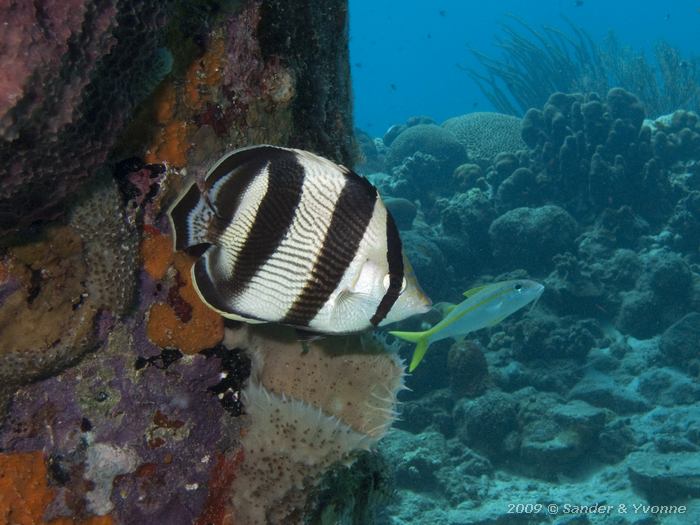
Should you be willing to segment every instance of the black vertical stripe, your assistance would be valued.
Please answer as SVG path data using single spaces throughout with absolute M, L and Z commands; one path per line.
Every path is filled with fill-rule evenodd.
M 222 275 L 218 278 L 226 284 L 226 296 L 235 297 L 243 293 L 253 277 L 277 250 L 292 224 L 296 210 L 301 200 L 304 177 L 304 169 L 293 152 L 279 150 L 282 154 L 269 159 L 268 170 L 269 181 L 267 190 L 259 206 L 252 226 L 235 261 L 230 278 Z
M 216 201 L 212 203 L 216 213 L 207 229 L 197 233 L 191 239 L 189 235 L 190 225 L 194 221 L 205 223 L 200 217 L 194 217 L 192 213 L 202 200 L 199 188 L 196 183 L 191 184 L 168 213 L 172 224 L 176 250 L 182 250 L 199 244 L 205 241 L 213 241 L 220 232 L 230 221 L 239 205 L 241 198 L 247 187 L 269 161 L 276 159 L 294 157 L 295 153 L 288 150 L 271 146 L 257 146 L 236 150 L 223 157 L 206 176 L 206 185 L 207 191 L 223 178 L 229 177 L 219 190 Z M 210 210 L 206 206 L 198 213 L 206 213 Z
M 200 193 L 197 185 L 193 183 L 170 210 L 169 215 L 173 231 L 176 250 L 182 250 L 202 242 L 202 239 L 189 238 L 189 224 L 192 219 L 190 215 L 194 209 L 200 202 Z
M 387 316 L 400 294 L 404 276 L 404 271 L 402 245 L 398 230 L 392 217 L 387 209 L 387 221 L 386 225 L 387 241 L 387 257 L 390 279 L 389 286 L 376 311 L 370 321 L 375 327 Z
M 372 216 L 377 198 L 376 189 L 363 178 L 354 173 L 350 172 L 333 210 L 329 227 L 324 238 L 321 250 L 303 290 L 289 310 L 282 322 L 297 326 L 308 326 L 309 322 L 314 318 L 338 286 L 347 268 L 354 258 Z
M 227 178 L 218 189 L 213 204 L 216 209 L 218 221 L 220 225 L 218 229 L 225 228 L 232 220 L 248 187 L 256 177 L 260 175 L 268 163 L 277 164 L 293 163 L 297 157 L 294 152 L 280 148 L 265 146 L 259 146 L 236 151 L 218 164 L 207 177 L 206 182 L 208 191 L 223 178 Z

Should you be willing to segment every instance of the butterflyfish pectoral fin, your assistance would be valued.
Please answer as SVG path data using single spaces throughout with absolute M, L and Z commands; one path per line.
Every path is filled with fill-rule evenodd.
M 333 319 L 338 321 L 349 318 L 355 317 L 359 315 L 363 312 L 369 317 L 369 313 L 376 309 L 376 305 L 374 303 L 374 299 L 371 295 L 346 289 L 340 292 L 337 297 L 334 306 Z
M 463 296 L 467 298 L 472 296 L 484 289 L 484 288 L 489 285 L 482 285 L 473 288 L 464 292 Z

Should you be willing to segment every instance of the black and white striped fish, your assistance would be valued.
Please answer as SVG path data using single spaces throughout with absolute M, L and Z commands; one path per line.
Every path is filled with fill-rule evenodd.
M 429 309 L 430 301 L 421 290 L 404 255 L 398 231 L 375 188 L 365 179 L 348 169 L 307 151 L 264 145 L 236 150 L 225 155 L 206 173 L 203 194 L 195 183 L 190 186 L 169 211 L 176 250 L 187 250 L 201 254 L 192 269 L 192 280 L 201 299 L 224 317 L 249 322 L 275 322 L 322 334 L 351 333 L 401 320 Z

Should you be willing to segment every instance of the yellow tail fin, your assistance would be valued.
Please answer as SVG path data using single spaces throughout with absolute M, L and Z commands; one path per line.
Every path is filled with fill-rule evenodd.
M 391 331 L 388 333 L 403 340 L 416 343 L 416 347 L 413 354 L 409 367 L 409 372 L 413 372 L 423 358 L 427 351 L 429 345 L 428 332 L 413 332 Z

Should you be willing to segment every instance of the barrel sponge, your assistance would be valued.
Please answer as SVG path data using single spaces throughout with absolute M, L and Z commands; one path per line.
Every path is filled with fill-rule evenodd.
M 428 124 L 420 124 L 406 129 L 392 142 L 387 155 L 387 164 L 391 167 L 399 167 L 405 159 L 419 152 L 430 155 L 438 160 L 445 171 L 450 173 L 459 165 L 467 161 L 467 154 L 462 144 L 450 133 L 436 125 Z
M 356 336 L 331 337 L 307 343 L 308 352 L 304 352 L 293 331 L 284 329 L 264 327 L 247 327 L 234 333 L 239 342 L 236 346 L 242 346 L 248 349 L 254 364 L 251 376 L 262 386 L 275 394 L 294 397 L 320 409 L 326 414 L 337 417 L 345 424 L 375 440 L 381 438 L 393 423 L 398 392 L 403 389 L 403 366 L 396 354 L 388 352 L 379 343 Z M 229 347 L 232 335 L 228 335 L 225 344 Z M 248 340 L 241 344 L 243 338 Z
M 514 152 L 527 148 L 521 137 L 521 119 L 513 116 L 492 112 L 475 112 L 451 118 L 443 123 L 443 128 L 451 133 L 466 149 L 471 159 L 483 167 L 487 167 L 500 152 Z
M 338 461 L 349 463 L 354 460 L 353 452 L 372 448 L 388 429 L 395 418 L 396 393 L 403 388 L 403 366 L 396 356 L 386 351 L 376 342 L 364 342 L 358 337 L 332 337 L 308 343 L 306 352 L 290 329 L 246 325 L 236 330 L 227 329 L 224 345 L 246 349 L 251 357 L 252 369 L 249 383 L 242 393 L 245 409 L 251 422 L 241 441 L 244 458 L 232 487 L 234 514 L 242 524 L 278 524 L 299 523 L 310 490 L 316 486 L 327 469 Z
M 368 436 L 354 430 L 336 417 L 325 414 L 322 410 L 303 401 L 274 393 L 251 381 L 242 394 L 251 425 L 241 440 L 245 458 L 240 466 L 232 486 L 236 522 L 251 525 L 285 524 L 298 522 L 309 492 L 326 469 L 336 462 L 345 459 L 355 450 L 368 449 L 374 440 Z

